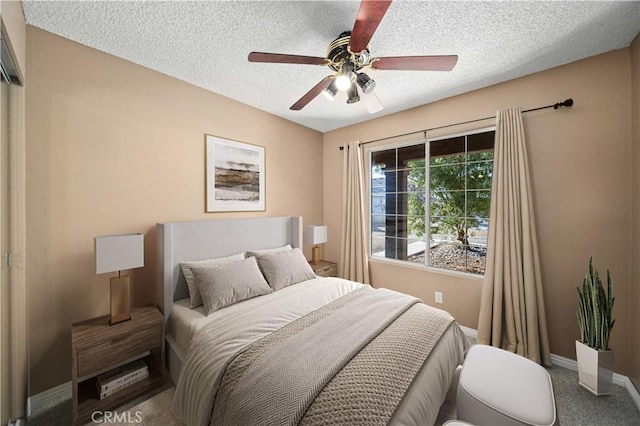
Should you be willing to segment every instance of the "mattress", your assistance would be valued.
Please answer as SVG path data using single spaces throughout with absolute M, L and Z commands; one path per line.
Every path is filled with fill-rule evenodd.
M 202 325 L 206 324 L 207 320 L 203 306 L 192 309 L 190 307 L 190 299 L 188 298 L 174 302 L 170 317 L 169 316 L 167 327 L 167 335 L 172 336 L 173 340 L 177 347 L 175 348 L 179 354 L 183 355 L 187 353 L 191 341 L 195 333 Z
M 178 415 L 189 424 L 209 424 L 213 401 L 196 385 L 197 381 L 209 386 L 219 381 L 228 359 L 254 342 L 307 314 L 362 286 L 357 283 L 336 278 L 317 278 L 282 289 L 271 294 L 250 299 L 224 308 L 203 319 L 199 318 L 197 312 L 178 314 L 181 318 L 172 324 L 182 347 L 195 336 L 199 330 L 212 329 L 205 325 L 215 322 L 214 333 L 205 338 L 213 349 L 205 352 L 198 349 L 201 336 L 197 336 L 186 358 L 184 368 L 176 389 L 174 404 Z M 462 362 L 467 345 L 459 326 L 450 327 L 432 351 L 430 357 L 418 374 L 395 413 L 392 424 L 415 425 L 433 424 L 449 387 L 457 365 Z M 189 306 L 183 303 L 180 310 Z

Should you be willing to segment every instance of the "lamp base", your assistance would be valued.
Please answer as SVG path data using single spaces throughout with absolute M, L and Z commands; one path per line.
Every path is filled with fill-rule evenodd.
M 319 246 L 314 246 L 312 249 L 312 259 L 310 263 L 316 265 L 321 263 L 322 262 L 321 255 L 321 247 Z
M 121 277 L 115 277 L 111 278 L 110 287 L 110 325 L 112 325 L 132 319 L 130 318 L 130 281 L 128 276 L 123 276 Z

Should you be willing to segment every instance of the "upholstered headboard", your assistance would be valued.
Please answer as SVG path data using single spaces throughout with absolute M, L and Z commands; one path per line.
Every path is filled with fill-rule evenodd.
M 158 306 L 164 314 L 165 322 L 171 311 L 174 301 L 189 297 L 187 286 L 179 266 L 181 262 L 214 258 L 231 255 L 249 250 L 270 248 L 289 244 L 293 247 L 302 248 L 303 228 L 302 217 L 264 217 L 262 218 L 230 219 L 165 223 L 157 223 L 157 288 Z

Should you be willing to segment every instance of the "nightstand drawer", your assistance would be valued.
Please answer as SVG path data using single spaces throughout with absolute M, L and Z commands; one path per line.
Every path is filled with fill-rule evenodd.
M 80 349 L 77 354 L 77 360 L 78 376 L 83 376 L 98 370 L 106 368 L 124 359 L 132 358 L 139 354 L 161 345 L 162 341 L 162 326 L 155 326 L 147 328 L 102 342 L 94 346 Z
M 317 276 L 324 277 L 337 277 L 337 264 L 333 262 L 325 261 L 320 261 L 319 263 L 315 264 L 312 263 L 310 264 L 314 272 Z

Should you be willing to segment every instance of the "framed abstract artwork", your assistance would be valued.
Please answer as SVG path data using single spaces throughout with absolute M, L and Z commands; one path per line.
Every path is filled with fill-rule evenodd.
M 206 163 L 206 212 L 241 211 L 265 211 L 265 147 L 235 141 L 211 135 L 205 135 Z

